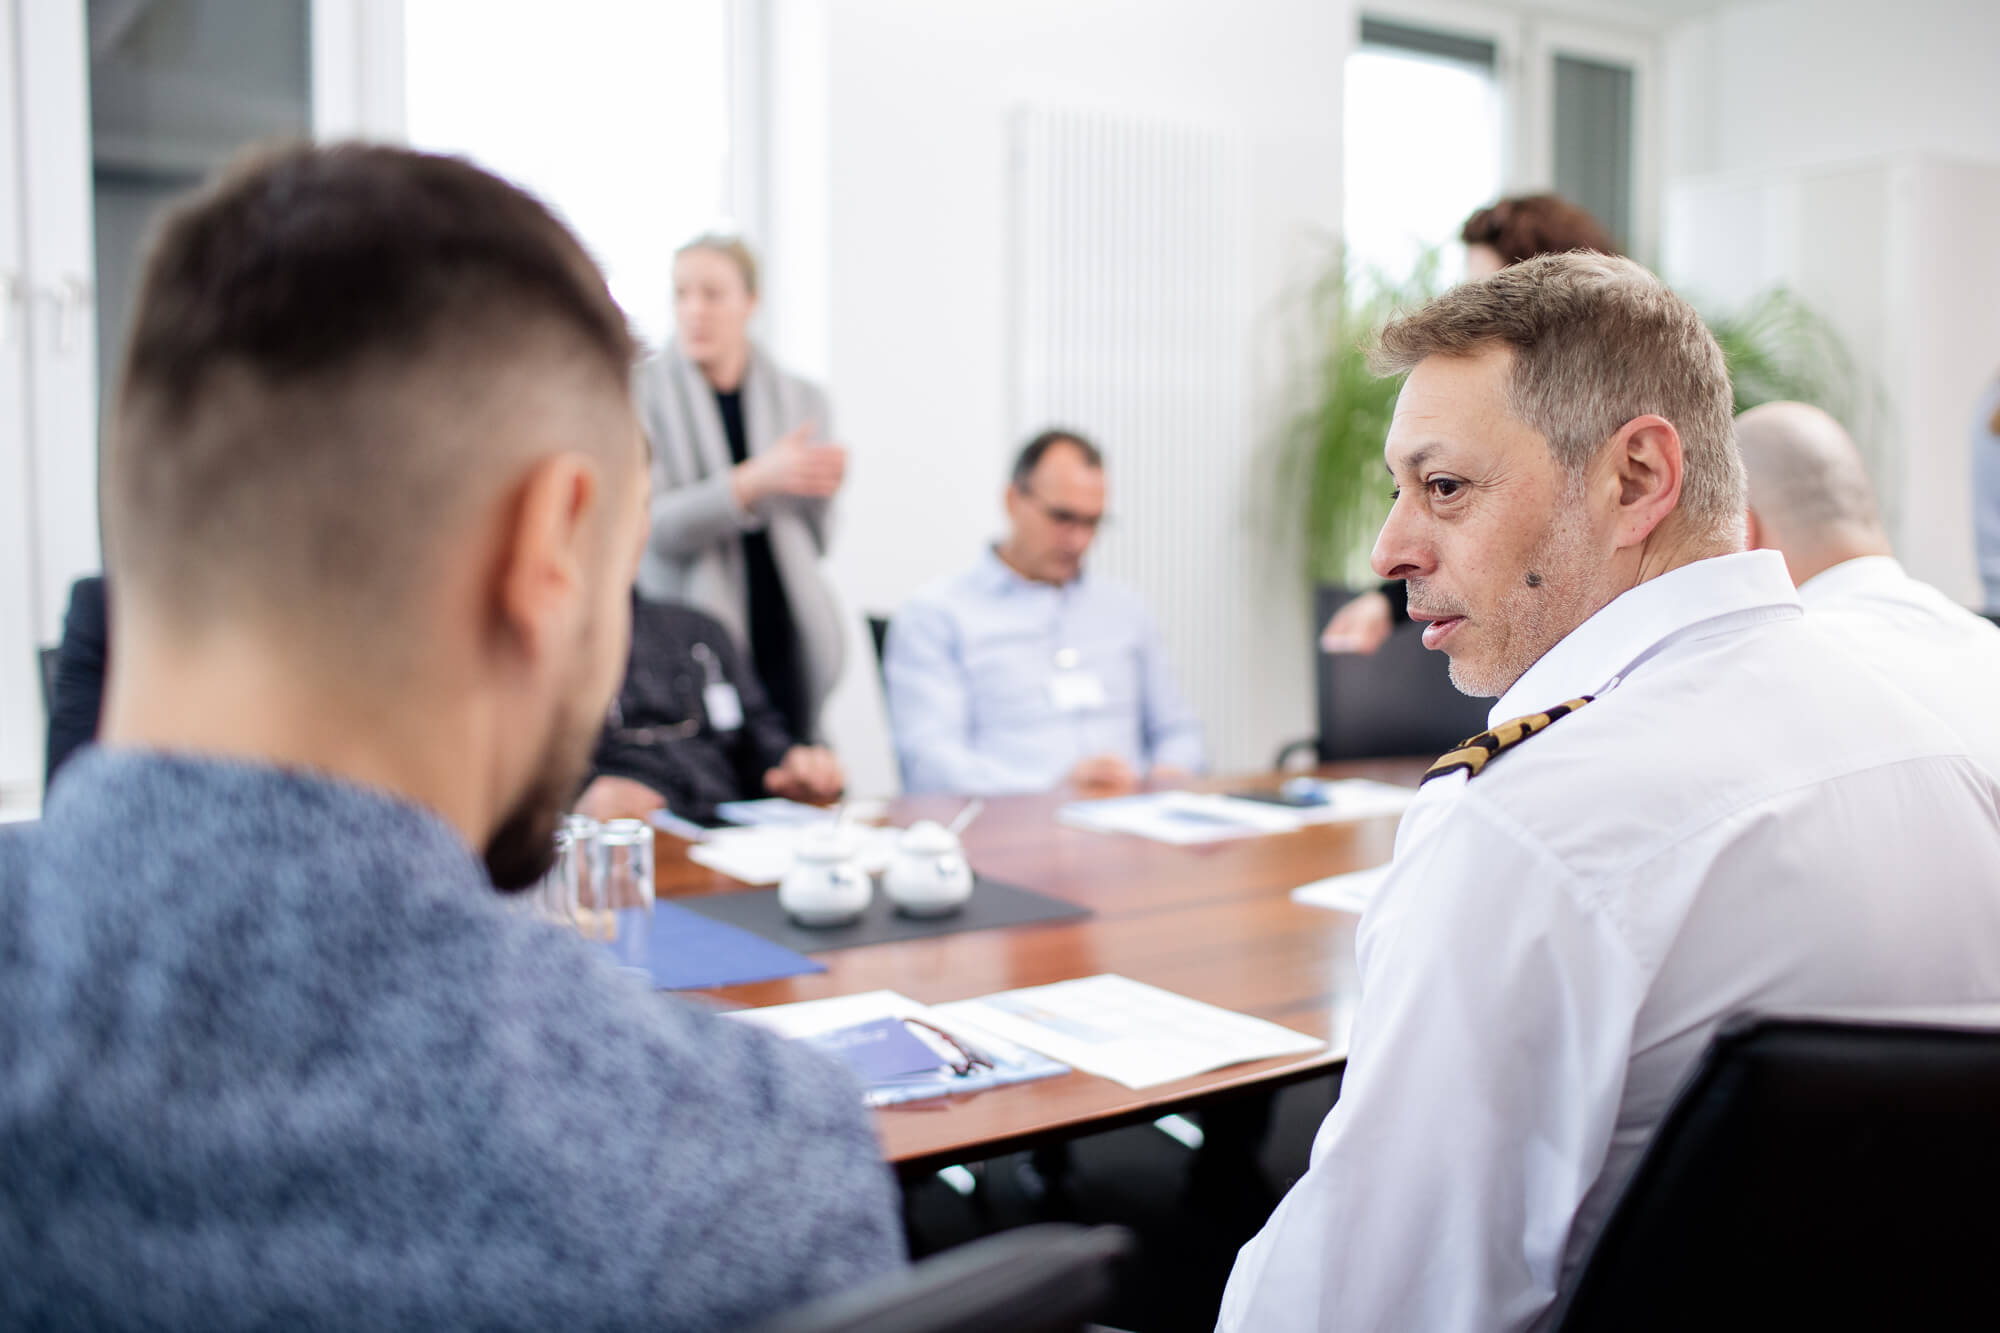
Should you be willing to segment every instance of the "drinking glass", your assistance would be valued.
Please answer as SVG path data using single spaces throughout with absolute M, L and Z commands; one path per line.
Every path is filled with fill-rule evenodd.
M 563 925 L 582 930 L 580 909 L 592 877 L 597 844 L 602 827 L 596 819 L 572 814 L 565 816 L 556 834 L 557 860 L 541 889 L 541 909 L 543 914 Z
M 603 824 L 596 838 L 588 882 L 579 887 L 577 917 L 579 928 L 586 936 L 606 942 L 620 965 L 650 975 L 650 952 L 654 902 L 654 833 L 643 819 L 617 819 Z

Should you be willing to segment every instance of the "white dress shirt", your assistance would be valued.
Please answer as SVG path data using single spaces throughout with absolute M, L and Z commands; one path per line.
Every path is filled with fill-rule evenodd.
M 1198 772 L 1204 760 L 1199 722 L 1174 684 L 1154 622 L 1137 595 L 1125 586 L 1087 572 L 1061 586 L 1024 579 L 989 550 L 972 570 L 927 585 L 896 616 L 887 640 L 884 668 L 890 714 L 906 790 L 914 792 L 1003 793 L 1047 790 L 1061 783 L 1081 759 L 1106 754 L 1122 757 L 1141 775 L 1154 766 Z
M 1811 621 L 1844 640 L 1862 660 L 1884 672 L 1956 730 L 1972 755 L 2000 776 L 2000 627 L 1954 602 L 1939 590 L 1908 575 L 1897 560 L 1882 555 L 1851 559 L 1831 567 L 1800 585 L 1799 593 Z
M 1595 701 L 1497 758 L 1474 780 L 1458 773 L 1428 782 L 1399 829 L 1394 866 L 1358 929 L 1361 996 L 1341 1096 L 1315 1139 L 1311 1167 L 1236 1260 L 1218 1327 L 1255 1333 L 1344 1329 L 1491 1332 L 1536 1326 L 1576 1270 L 1674 1092 L 1720 1020 L 1740 1009 L 1990 1001 L 2000 996 L 2000 791 L 1940 721 L 1834 645 L 1805 618 L 1779 555 L 1753 552 L 1695 562 L 1627 591 L 1547 652 L 1492 709 L 1495 723 L 1591 694 Z

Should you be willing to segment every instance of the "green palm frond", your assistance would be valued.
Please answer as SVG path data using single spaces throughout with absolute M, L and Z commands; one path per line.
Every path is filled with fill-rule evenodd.
M 1830 322 L 1783 286 L 1767 290 L 1739 312 L 1707 317 L 1708 326 L 1724 353 L 1729 368 L 1737 413 L 1771 401 L 1792 400 L 1817 405 L 1857 432 L 1871 407 L 1869 389 L 1855 362 Z
M 1300 542 L 1306 576 L 1311 580 L 1355 582 L 1367 578 L 1366 556 L 1387 510 L 1389 485 L 1383 466 L 1382 447 L 1403 377 L 1377 378 L 1367 366 L 1367 350 L 1394 313 L 1418 308 L 1443 289 L 1437 253 L 1427 254 L 1409 277 L 1399 279 L 1350 265 L 1340 245 L 1332 243 L 1322 275 L 1305 290 L 1294 313 L 1293 401 L 1302 404 L 1278 432 L 1274 501 L 1282 529 Z
M 1439 252 L 1429 252 L 1407 278 L 1356 269 L 1337 242 L 1329 243 L 1320 276 L 1298 293 L 1291 315 L 1292 401 L 1300 405 L 1277 432 L 1271 476 L 1277 539 L 1295 549 L 1308 581 L 1366 583 L 1368 551 L 1389 507 L 1389 484 L 1382 464 L 1382 449 L 1403 377 L 1377 378 L 1367 367 L 1367 350 L 1393 315 L 1420 307 L 1443 290 Z M 1867 454 L 1881 397 L 1828 320 L 1783 287 L 1768 290 L 1739 311 L 1706 319 L 1729 364 L 1736 411 L 1779 399 L 1802 401 L 1821 407 L 1847 426 Z

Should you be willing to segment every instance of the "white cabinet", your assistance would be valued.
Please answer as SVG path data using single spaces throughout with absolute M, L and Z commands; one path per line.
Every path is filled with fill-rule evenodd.
M 0 0 L 0 807 L 34 800 L 43 762 L 38 650 L 57 641 L 70 582 L 102 565 L 97 498 L 100 408 L 136 290 L 140 241 L 161 209 L 249 142 L 312 132 L 394 134 L 400 102 L 402 0 Z
M 58 636 L 68 584 L 99 565 L 96 497 L 97 421 L 86 21 L 83 0 L 0 0 L 0 456 L 0 797 L 36 787 L 40 776 L 42 725 L 37 649 Z
M 33 761 L 41 736 L 36 677 L 32 478 L 28 449 L 26 322 L 27 286 L 21 232 L 19 142 L 15 81 L 15 0 L 0 0 L 0 311 L 0 796 L 9 788 L 31 786 L 36 772 Z
M 1680 179 L 1668 190 L 1663 271 L 1677 287 L 1716 310 L 1737 309 L 1767 287 L 1784 284 L 1832 321 L 1879 401 L 1855 428 L 1869 459 L 1893 541 L 1909 571 L 1970 606 L 1982 601 L 1974 564 L 1969 441 L 1972 406 L 1992 375 L 2000 343 L 2000 249 L 1992 245 L 1993 219 L 2000 214 L 2000 166 L 1917 155 L 1894 156 L 1791 170 L 1742 172 Z

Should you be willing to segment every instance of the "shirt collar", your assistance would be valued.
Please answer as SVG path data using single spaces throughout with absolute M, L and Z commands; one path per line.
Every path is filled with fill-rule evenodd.
M 1490 726 L 1547 709 L 1573 698 L 1601 693 L 1656 648 L 1685 631 L 1723 621 L 1748 624 L 1802 615 L 1802 607 L 1780 554 L 1761 549 L 1695 561 L 1647 581 L 1621 594 L 1552 647 L 1500 697 L 1489 714 Z
M 1861 556 L 1833 565 L 1798 586 L 1800 598 L 1808 607 L 1832 599 L 1880 590 L 1893 590 L 1909 578 L 1898 560 L 1889 556 Z
M 1052 585 L 1023 577 L 998 556 L 996 544 L 989 544 L 985 548 L 978 568 L 983 581 L 991 593 L 1002 594 L 1023 590 L 1050 590 L 1068 594 L 1084 586 L 1089 576 L 1088 568 L 1083 569 L 1076 578 L 1062 585 Z

